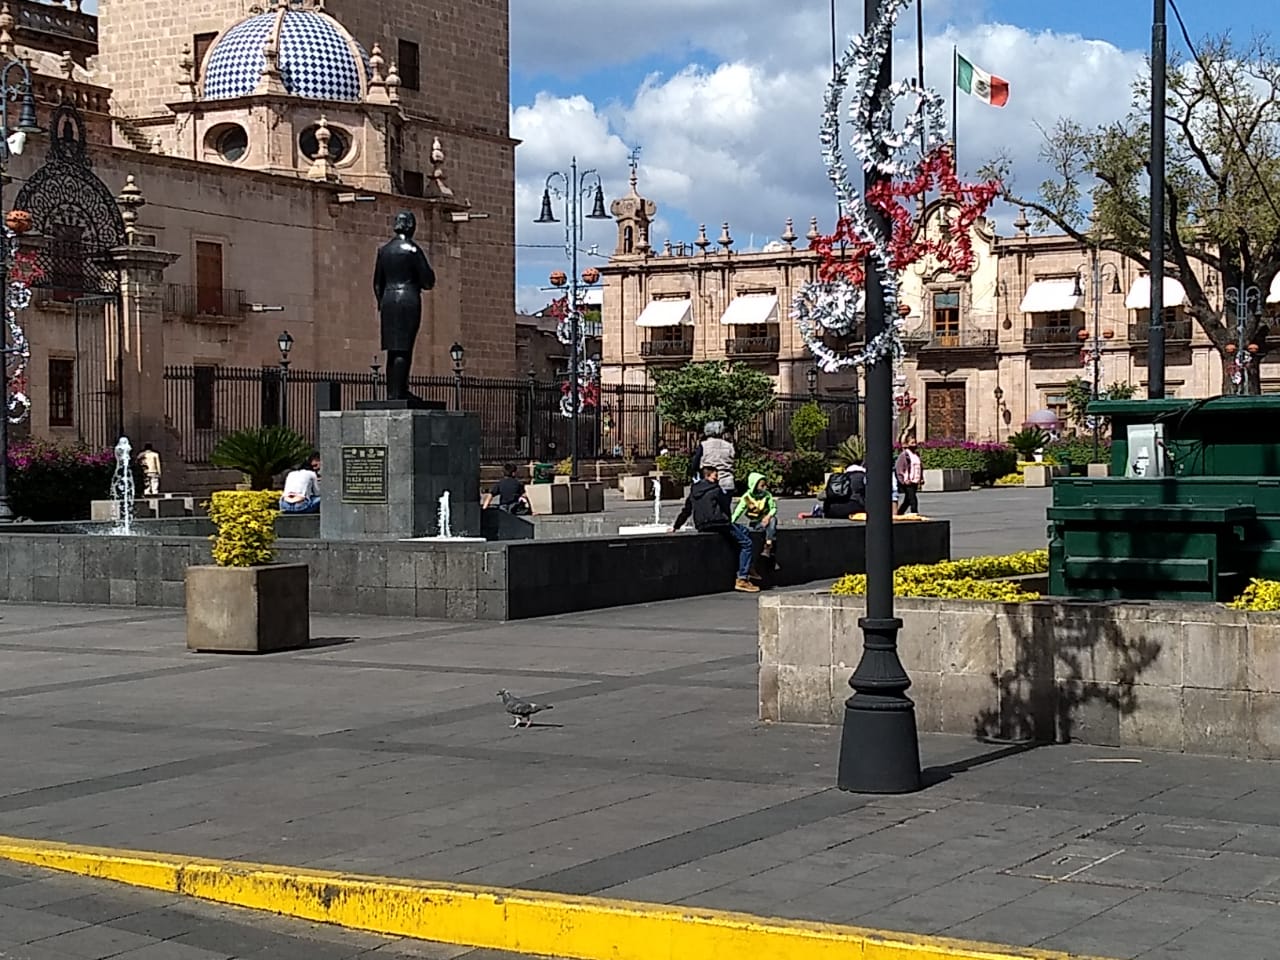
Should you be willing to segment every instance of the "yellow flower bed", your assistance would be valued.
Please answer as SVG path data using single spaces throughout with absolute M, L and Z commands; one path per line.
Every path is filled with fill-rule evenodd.
M 1023 590 L 1016 584 L 998 578 L 1003 577 L 1047 573 L 1049 564 L 1048 551 L 1043 549 L 1002 556 L 977 557 L 931 564 L 909 565 L 898 568 L 894 575 L 894 594 L 898 596 L 1007 602 L 1025 602 L 1039 599 L 1040 594 Z M 836 581 L 831 590 L 833 596 L 863 596 L 866 591 L 866 574 L 849 574 Z
M 995 481 L 995 486 L 1000 486 L 1023 485 L 1025 481 L 1024 473 L 1020 472 L 1015 472 L 999 478 Z
M 218 529 L 213 539 L 212 557 L 216 565 L 230 567 L 246 567 L 268 564 L 274 559 L 276 534 L 274 523 L 280 497 L 279 491 L 220 491 L 213 493 L 209 506 L 209 517 Z
M 1229 608 L 1252 611 L 1280 611 L 1280 581 L 1258 579 L 1254 578 L 1239 597 L 1227 604 Z

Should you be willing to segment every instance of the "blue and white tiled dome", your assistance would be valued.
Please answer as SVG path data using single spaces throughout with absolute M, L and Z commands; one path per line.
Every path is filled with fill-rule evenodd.
M 278 64 L 282 82 L 290 94 L 309 99 L 358 101 L 363 98 L 371 71 L 368 54 L 338 22 L 321 11 L 285 8 L 250 16 L 226 30 L 211 47 L 204 63 L 202 95 L 205 100 L 230 99 L 253 94 L 258 86 L 265 64 L 264 48 L 278 28 Z

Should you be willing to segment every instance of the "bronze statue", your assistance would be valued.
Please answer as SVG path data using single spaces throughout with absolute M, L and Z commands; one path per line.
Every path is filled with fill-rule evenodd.
M 416 228 L 416 220 L 412 212 L 402 211 L 395 218 L 393 229 L 396 236 L 380 248 L 377 254 L 373 282 L 373 287 L 379 310 L 382 348 L 386 353 L 386 400 L 405 401 L 414 399 L 409 390 L 409 382 L 414 346 L 421 322 L 422 292 L 435 286 L 435 275 L 424 253 L 413 239 Z

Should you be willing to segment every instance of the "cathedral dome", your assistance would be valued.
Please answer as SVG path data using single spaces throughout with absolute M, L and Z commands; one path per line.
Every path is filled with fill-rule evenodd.
M 245 18 L 224 31 L 210 47 L 201 72 L 203 100 L 230 99 L 254 94 L 266 65 L 266 47 L 273 42 L 277 51 L 280 79 L 288 93 L 308 99 L 358 101 L 363 99 L 371 71 L 368 54 L 337 21 L 322 11 L 284 7 Z

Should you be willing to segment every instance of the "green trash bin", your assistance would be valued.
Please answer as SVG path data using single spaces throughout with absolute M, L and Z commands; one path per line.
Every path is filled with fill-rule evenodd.
M 553 482 L 555 468 L 555 464 L 546 462 L 540 462 L 532 465 L 532 484 L 549 484 Z

